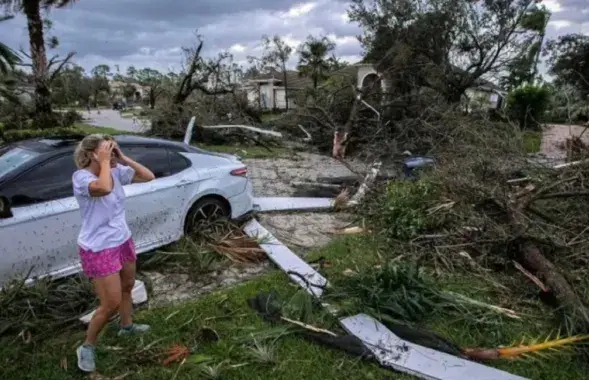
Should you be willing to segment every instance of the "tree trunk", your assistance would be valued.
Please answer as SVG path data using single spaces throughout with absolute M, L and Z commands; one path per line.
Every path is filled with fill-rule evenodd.
M 285 63 L 284 61 L 282 65 L 283 73 L 283 80 L 285 92 L 285 110 L 288 111 L 289 109 L 288 89 L 287 74 Z
M 149 94 L 149 101 L 150 109 L 154 109 L 155 107 L 155 103 L 156 99 L 155 92 L 153 88 L 151 88 Z
M 43 24 L 40 12 L 40 4 L 38 0 L 25 0 L 23 3 L 23 9 L 26 16 L 30 43 L 30 50 L 32 62 L 32 67 L 35 89 L 35 108 L 37 116 L 46 115 L 51 115 L 52 109 L 50 95 L 50 90 L 47 85 L 47 69 L 46 52 L 44 43 Z

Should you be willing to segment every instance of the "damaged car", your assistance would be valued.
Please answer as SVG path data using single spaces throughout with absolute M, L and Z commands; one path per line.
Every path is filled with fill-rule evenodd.
M 0 147 L 0 286 L 15 277 L 27 277 L 29 282 L 39 277 L 62 277 L 78 273 L 80 269 L 76 242 L 81 223 L 79 208 L 72 191 L 72 175 L 76 168 L 73 158 L 74 149 L 83 136 L 63 136 L 59 137 L 31 139 Z M 149 168 L 156 176 L 155 180 L 145 183 L 136 183 L 125 186 L 127 219 L 135 241 L 138 255 L 174 242 L 195 228 L 200 220 L 219 217 L 238 219 L 250 213 L 253 208 L 253 187 L 247 175 L 247 167 L 238 157 L 204 150 L 186 143 L 172 141 L 131 135 L 113 136 L 125 154 Z

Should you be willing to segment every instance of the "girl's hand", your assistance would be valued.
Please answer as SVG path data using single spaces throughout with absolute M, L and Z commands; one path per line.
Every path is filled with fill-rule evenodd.
M 111 156 L 113 151 L 114 145 L 112 141 L 103 141 L 100 145 L 97 151 L 98 152 L 94 154 L 94 158 L 100 163 L 109 163 L 111 159 Z
M 125 162 L 127 158 L 122 152 L 120 148 L 116 142 L 114 142 L 113 149 L 113 151 L 116 157 L 119 161 Z

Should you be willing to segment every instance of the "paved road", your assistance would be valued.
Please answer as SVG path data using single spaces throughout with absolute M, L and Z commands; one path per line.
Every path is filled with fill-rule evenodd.
M 145 125 L 147 121 L 138 121 L 134 124 L 132 118 L 125 118 L 121 117 L 118 111 L 112 110 L 101 110 L 99 115 L 97 110 L 91 110 L 90 114 L 86 111 L 81 112 L 87 123 L 94 126 L 103 127 L 108 127 L 130 132 L 143 132 L 149 125 Z

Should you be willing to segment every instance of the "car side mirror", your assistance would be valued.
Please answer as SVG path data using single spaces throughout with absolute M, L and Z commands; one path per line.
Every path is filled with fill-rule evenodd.
M 12 211 L 11 210 L 11 206 L 9 200 L 4 196 L 0 195 L 0 219 L 10 218 L 13 217 Z

